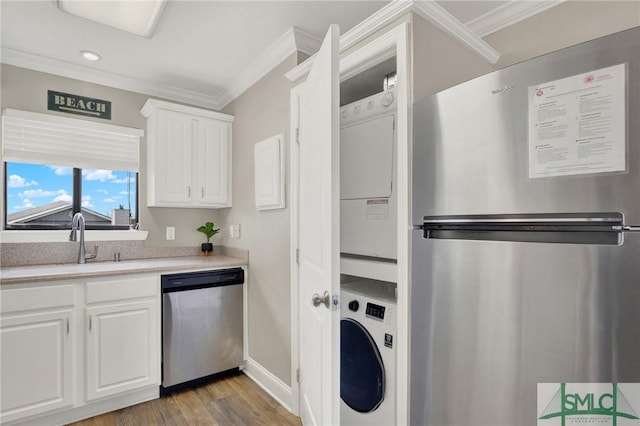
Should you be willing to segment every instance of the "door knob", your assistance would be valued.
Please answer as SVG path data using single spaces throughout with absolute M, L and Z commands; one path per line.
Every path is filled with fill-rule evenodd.
M 312 300 L 313 306 L 317 307 L 321 304 L 324 304 L 326 308 L 329 308 L 331 304 L 331 298 L 328 292 L 329 291 L 325 291 L 323 295 L 321 296 L 316 293 L 312 296 Z

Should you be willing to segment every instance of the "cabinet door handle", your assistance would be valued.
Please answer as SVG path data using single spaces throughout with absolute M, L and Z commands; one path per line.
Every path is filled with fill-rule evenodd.
M 191 197 L 191 190 L 190 186 L 187 187 L 188 191 L 187 191 L 188 193 L 188 197 Z
M 204 198 L 204 187 L 201 187 L 201 198 Z
M 89 316 L 89 331 L 93 330 L 92 329 L 92 316 Z
M 70 322 L 69 318 L 66 318 L 66 334 L 69 335 L 70 331 Z

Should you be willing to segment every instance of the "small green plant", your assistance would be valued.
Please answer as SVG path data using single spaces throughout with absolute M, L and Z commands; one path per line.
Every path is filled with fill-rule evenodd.
M 204 225 L 197 228 L 197 231 L 204 233 L 207 238 L 207 243 L 211 242 L 210 241 L 210 238 L 220 232 L 220 229 L 214 229 L 214 225 L 215 226 L 213 222 L 208 222 Z

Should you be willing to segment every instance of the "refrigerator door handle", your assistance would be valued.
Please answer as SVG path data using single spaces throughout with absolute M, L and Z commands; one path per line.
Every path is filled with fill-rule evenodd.
M 626 232 L 640 232 L 640 226 L 636 226 L 622 225 L 624 226 L 620 226 L 620 230 Z
M 623 225 L 624 221 L 624 217 L 622 213 L 616 212 L 609 212 L 605 213 L 573 213 L 551 214 L 514 214 L 492 215 L 462 215 L 440 216 L 424 216 L 423 221 L 423 225 L 437 225 L 441 224 L 458 225 L 470 225 L 470 226 L 487 224 L 513 226 L 532 224 L 540 225 L 544 224 L 553 225 L 591 225 L 600 224 Z
M 611 213 L 538 214 L 480 215 L 454 216 L 425 216 L 421 228 L 425 239 L 486 240 L 558 243 L 619 245 L 623 243 L 623 235 L 624 231 L 640 230 L 640 227 L 624 226 L 624 217 L 622 213 L 615 212 Z

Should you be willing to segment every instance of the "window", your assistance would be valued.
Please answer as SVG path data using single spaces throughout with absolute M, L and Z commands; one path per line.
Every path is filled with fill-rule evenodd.
M 81 211 L 85 217 L 87 229 L 126 229 L 137 224 L 137 173 L 133 172 L 95 169 L 84 169 L 36 164 L 10 162 L 5 164 L 5 183 L 6 205 L 5 229 L 67 229 L 71 227 L 71 220 L 74 214 Z
M 69 229 L 74 214 L 81 211 L 85 217 L 87 229 L 124 229 L 137 224 L 138 204 L 139 137 L 143 135 L 142 130 L 57 116 L 6 109 L 3 114 L 2 151 L 5 168 L 4 181 L 5 206 L 4 229 Z

